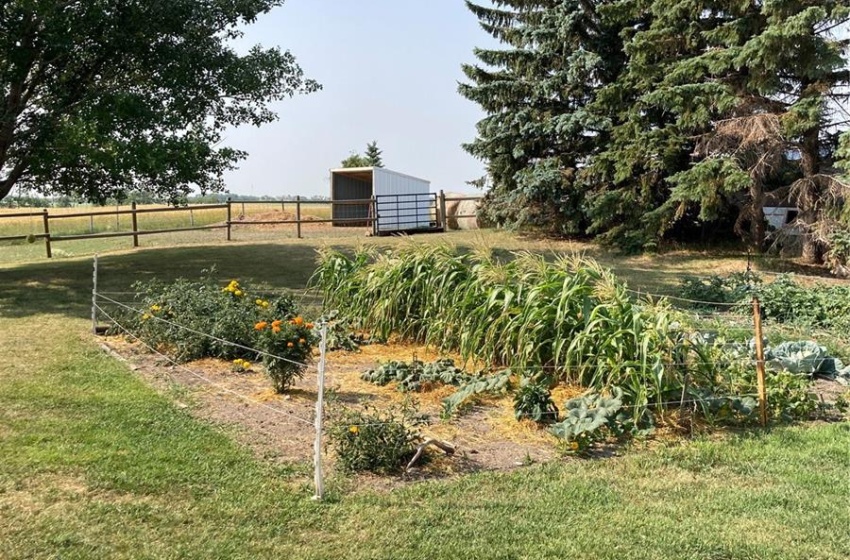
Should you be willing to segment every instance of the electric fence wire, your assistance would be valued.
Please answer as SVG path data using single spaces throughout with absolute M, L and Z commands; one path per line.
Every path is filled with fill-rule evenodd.
M 143 316 L 148 315 L 149 319 L 153 319 L 170 325 L 194 334 L 205 337 L 220 343 L 252 352 L 254 352 L 258 355 L 265 356 L 280 360 L 297 366 L 307 367 L 306 363 L 296 361 L 241 344 L 229 341 L 201 331 L 196 330 L 163 318 L 144 310 L 140 310 L 103 295 L 99 293 L 95 292 L 95 296 L 107 302 L 115 305 Z

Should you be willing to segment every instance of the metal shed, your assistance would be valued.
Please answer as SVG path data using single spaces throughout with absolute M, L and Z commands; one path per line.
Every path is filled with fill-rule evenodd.
M 373 233 L 378 235 L 402 232 L 431 231 L 440 229 L 437 222 L 437 195 L 430 192 L 430 182 L 425 180 L 383 168 L 367 167 L 331 169 L 331 197 L 333 204 L 332 218 L 336 227 L 361 227 L 372 224 Z

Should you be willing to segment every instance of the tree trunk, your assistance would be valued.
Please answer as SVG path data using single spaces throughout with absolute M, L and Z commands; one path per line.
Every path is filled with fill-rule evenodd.
M 752 199 L 752 205 L 750 213 L 750 238 L 753 249 L 759 253 L 763 251 L 765 244 L 766 232 L 764 208 L 764 202 L 765 198 L 763 189 L 760 181 L 754 180 L 750 188 L 750 195 Z
M 817 207 L 821 196 L 819 185 L 815 177 L 820 171 L 820 155 L 819 128 L 812 128 L 804 135 L 801 145 L 801 167 L 803 174 L 802 183 L 797 198 L 797 203 L 800 211 L 799 218 L 803 225 L 802 260 L 808 264 L 823 264 L 823 249 L 813 236 L 812 230 L 818 219 Z

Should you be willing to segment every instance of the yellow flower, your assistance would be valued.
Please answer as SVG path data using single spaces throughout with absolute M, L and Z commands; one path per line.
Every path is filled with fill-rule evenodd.
M 357 434 L 359 433 L 359 427 L 357 426 L 352 426 L 349 428 L 349 432 L 356 435 Z
M 241 290 L 238 289 L 233 292 L 236 297 L 242 297 L 244 294 L 245 293 Z
M 151 315 L 147 313 L 146 313 L 142 315 L 141 319 L 142 321 L 146 321 L 146 320 L 150 319 Z
M 255 300 L 256 305 L 261 306 L 263 305 L 263 300 L 262 300 L 258 298 L 258 299 Z
M 572 451 L 576 451 L 579 449 L 579 445 L 578 442 L 574 441 L 573 441 L 571 442 L 570 442 L 569 446 Z
M 161 308 L 160 306 L 155 304 L 150 307 L 150 310 L 154 312 L 157 312 L 161 310 Z
M 267 301 L 263 301 L 262 303 L 262 307 L 264 308 L 268 308 L 270 305 L 271 304 Z

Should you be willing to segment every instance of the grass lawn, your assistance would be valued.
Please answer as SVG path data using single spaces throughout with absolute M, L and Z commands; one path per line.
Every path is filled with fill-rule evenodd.
M 840 424 L 809 425 L 631 449 L 622 457 L 603 460 L 570 460 L 503 473 L 485 473 L 407 486 L 391 492 L 359 489 L 341 479 L 333 479 L 327 502 L 312 503 L 304 465 L 276 466 L 259 461 L 232 441 L 228 428 L 196 421 L 169 396 L 155 393 L 124 364 L 104 355 L 88 332 L 91 262 L 85 257 L 0 264 L 0 542 L 0 558 L 332 558 L 843 559 L 850 556 L 850 482 L 850 427 Z M 122 290 L 137 278 L 193 276 L 214 263 L 222 278 L 253 279 L 281 287 L 302 288 L 312 271 L 315 241 L 156 248 L 103 256 L 100 282 L 104 290 Z M 633 284 L 656 290 L 672 287 L 680 269 L 704 273 L 741 266 L 741 259 L 692 254 L 622 259 L 599 253 L 604 261 L 617 264 Z M 499 233 L 453 236 L 511 249 L 530 245 Z

